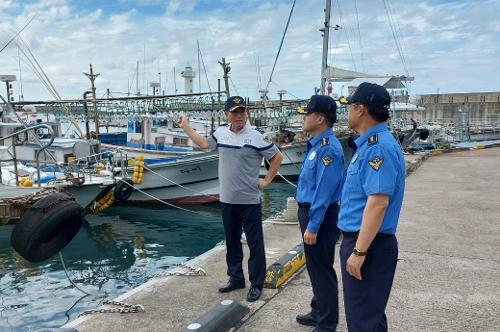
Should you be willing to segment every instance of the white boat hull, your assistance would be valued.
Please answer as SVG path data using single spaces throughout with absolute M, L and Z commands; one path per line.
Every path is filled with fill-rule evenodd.
M 162 204 L 159 200 L 179 204 L 198 204 L 214 202 L 218 201 L 219 197 L 218 164 L 218 155 L 212 152 L 208 152 L 190 156 L 171 162 L 146 165 L 141 184 L 135 186 L 139 190 L 135 190 L 127 201 L 128 204 Z

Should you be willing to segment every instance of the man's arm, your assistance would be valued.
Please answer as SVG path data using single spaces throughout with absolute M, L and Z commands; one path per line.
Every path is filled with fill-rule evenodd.
M 367 195 L 367 200 L 364 211 L 359 235 L 356 243 L 356 247 L 359 251 L 366 252 L 379 230 L 383 221 L 389 200 L 396 187 L 398 174 L 395 160 L 397 160 L 391 153 L 380 146 L 375 145 L 367 151 L 368 160 L 363 160 L 360 169 L 361 183 L 364 190 Z M 361 268 L 365 260 L 365 256 L 359 256 L 351 255 L 346 264 L 346 269 L 349 274 L 355 278 L 361 280 Z
M 193 142 L 201 148 L 203 149 L 207 149 L 208 147 L 208 142 L 207 138 L 199 134 L 189 125 L 188 120 L 186 117 L 181 115 L 178 120 L 177 123 L 180 128 L 186 133 Z
M 260 179 L 259 182 L 259 188 L 262 189 L 266 188 L 272 181 L 276 175 L 279 170 L 281 164 L 283 160 L 283 156 L 281 152 L 277 152 L 272 158 L 271 160 L 269 169 L 264 179 Z
M 379 230 L 385 215 L 386 210 L 388 206 L 389 197 L 386 195 L 380 194 L 368 196 L 367 202 L 364 210 L 362 222 L 358 238 L 356 242 L 356 248 L 365 253 L 368 249 Z
M 389 196 L 382 194 L 378 194 L 374 195 L 369 195 L 367 201 L 364 211 L 360 231 L 355 246 L 355 248 L 362 252 L 366 252 L 380 229 L 386 210 L 388 206 Z M 351 255 L 348 259 L 346 266 L 347 272 L 358 280 L 362 280 L 361 271 L 361 267 L 365 261 L 365 256 L 357 256 Z
M 336 151 L 330 147 L 323 147 L 317 156 L 316 177 L 316 189 L 311 198 L 311 206 L 309 210 L 309 221 L 303 237 L 305 244 L 311 245 L 315 245 L 317 240 L 317 235 L 324 218 L 327 209 L 335 192 L 340 189 L 343 183 L 344 175 L 344 167 L 343 156 L 340 151 Z

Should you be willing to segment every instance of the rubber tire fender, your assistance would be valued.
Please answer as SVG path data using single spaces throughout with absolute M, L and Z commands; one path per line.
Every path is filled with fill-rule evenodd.
M 426 140 L 428 138 L 429 134 L 430 133 L 428 129 L 424 128 L 419 130 L 419 138 L 422 140 Z
M 134 185 L 133 180 L 129 178 L 124 178 L 126 179 L 121 179 L 116 185 L 114 190 L 114 194 L 116 201 L 125 201 L 129 199 L 132 194 L 134 190 Z
M 68 194 L 56 193 L 43 198 L 38 201 L 20 217 L 21 218 L 14 228 L 11 235 L 11 245 L 23 258 L 32 263 L 37 263 L 45 260 L 53 256 L 69 244 L 81 228 L 84 218 L 84 209 L 77 203 L 72 200 L 65 200 L 50 207 L 49 206 L 62 199 L 67 199 Z

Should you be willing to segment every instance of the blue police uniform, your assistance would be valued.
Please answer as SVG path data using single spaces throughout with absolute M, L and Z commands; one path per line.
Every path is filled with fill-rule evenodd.
M 307 142 L 306 156 L 302 167 L 297 186 L 296 199 L 299 204 L 298 216 L 302 235 L 308 230 L 313 233 L 317 233 L 317 241 L 315 245 L 304 244 L 304 249 L 307 268 L 310 278 L 314 295 L 311 302 L 311 312 L 317 323 L 315 331 L 335 331 L 338 323 L 338 291 L 336 274 L 333 268 L 335 245 L 340 233 L 337 227 L 338 207 L 345 173 L 343 154 L 341 144 L 335 136 L 332 129 L 328 128 Z
M 344 233 L 340 251 L 346 318 L 349 332 L 374 331 L 387 331 L 387 321 L 385 313 L 385 309 L 391 289 L 396 267 L 398 252 L 398 247 L 395 235 L 404 194 L 405 174 L 405 164 L 402 149 L 388 130 L 386 122 L 382 122 L 370 128 L 362 135 L 355 139 L 353 147 L 353 156 L 349 164 L 342 194 L 338 226 Z M 346 268 L 346 263 L 355 246 L 357 234 L 360 230 L 364 209 L 369 195 L 381 194 L 389 196 L 388 205 L 379 232 L 368 249 L 365 261 L 361 269 L 362 280 L 358 280 L 347 273 Z

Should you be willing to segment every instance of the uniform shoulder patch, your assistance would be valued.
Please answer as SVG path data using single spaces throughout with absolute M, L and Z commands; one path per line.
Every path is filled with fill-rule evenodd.
M 382 165 L 384 161 L 385 160 L 381 157 L 377 156 L 371 160 L 368 161 L 369 165 L 376 171 L 378 171 Z
M 321 145 L 322 147 L 325 146 L 329 145 L 329 141 L 328 137 L 323 137 L 321 140 Z
M 378 143 L 378 135 L 376 134 L 372 135 L 368 138 L 368 145 L 372 145 Z
M 324 165 L 324 166 L 328 166 L 332 163 L 333 159 L 333 157 L 329 155 L 325 155 L 327 156 L 322 157 L 322 161 Z

